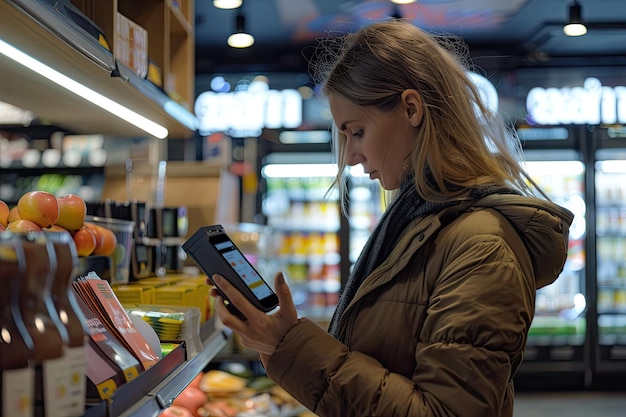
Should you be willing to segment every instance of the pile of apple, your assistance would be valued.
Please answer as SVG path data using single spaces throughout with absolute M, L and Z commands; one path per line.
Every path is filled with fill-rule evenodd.
M 19 233 L 24 233 L 32 231 L 59 232 L 67 232 L 71 235 L 75 244 L 78 256 L 102 255 L 112 256 L 117 244 L 117 238 L 111 230 L 105 227 L 86 220 L 86 203 L 81 197 L 71 194 L 59 197 L 44 191 L 31 191 L 24 194 L 13 207 L 9 208 L 6 202 L 0 200 L 0 231 L 7 230 Z

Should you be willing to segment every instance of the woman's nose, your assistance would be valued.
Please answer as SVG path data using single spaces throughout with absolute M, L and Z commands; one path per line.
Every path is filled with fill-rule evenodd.
M 354 166 L 362 162 L 363 160 L 362 154 L 357 150 L 355 146 L 351 145 L 352 141 L 348 141 L 346 145 L 346 161 L 348 165 L 353 166 Z

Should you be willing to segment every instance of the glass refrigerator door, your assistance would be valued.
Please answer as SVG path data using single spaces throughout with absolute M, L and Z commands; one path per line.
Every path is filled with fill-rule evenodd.
M 536 313 L 529 334 L 526 360 L 571 361 L 583 361 L 586 330 L 585 264 L 586 206 L 584 196 L 584 164 L 578 160 L 535 160 L 527 159 L 527 167 L 529 175 L 541 187 L 551 200 L 573 212 L 575 216 L 570 229 L 568 257 L 562 272 L 554 283 L 538 290 L 536 300 Z M 551 155 L 547 151 L 538 151 L 544 159 Z
M 336 192 L 327 194 L 337 171 L 336 165 L 331 163 L 331 154 L 277 153 L 267 155 L 261 172 L 268 189 L 262 201 L 262 213 L 267 219 L 267 224 L 272 227 L 280 269 L 285 272 L 296 306 L 300 312 L 323 321 L 330 316 L 336 305 L 341 287 L 339 244 L 340 214 L 338 204 L 338 196 Z
M 597 296 L 599 357 L 600 361 L 626 360 L 626 160 L 599 160 L 595 163 L 596 211 L 596 218 Z M 620 155 L 625 157 L 626 151 L 622 150 Z M 610 154 L 616 155 L 615 149 Z

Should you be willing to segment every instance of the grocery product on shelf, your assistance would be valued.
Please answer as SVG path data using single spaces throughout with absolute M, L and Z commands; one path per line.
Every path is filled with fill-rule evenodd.
M 68 359 L 67 370 L 69 377 L 66 412 L 65 416 L 80 417 L 84 414 L 86 393 L 85 377 L 86 367 L 86 353 L 87 331 L 85 320 L 77 304 L 74 293 L 70 289 L 78 263 L 76 251 L 72 237 L 66 233 L 49 233 L 45 237 L 52 242 L 57 262 L 57 267 L 50 288 L 50 296 L 53 304 L 67 332 L 67 346 L 65 352 Z
M 27 330 L 33 342 L 33 348 L 35 368 L 35 396 L 34 407 L 36 415 L 65 415 L 65 409 L 70 386 L 70 375 L 67 370 L 72 369 L 72 359 L 67 354 L 68 334 L 53 304 L 50 291 L 55 271 L 57 267 L 57 261 L 52 243 L 43 233 L 17 235 L 21 240 L 24 252 L 24 273 L 21 278 L 23 282 L 20 293 L 19 302 L 19 310 Z
M 25 327 L 19 308 L 19 300 L 24 272 L 23 257 L 23 249 L 20 242 L 16 237 L 5 234 L 0 234 L 0 326 L 2 330 L 2 336 L 0 340 L 0 412 L 3 416 L 24 417 L 32 417 L 34 409 L 35 385 L 34 350 L 33 341 Z
M 91 272 L 85 276 L 79 278 L 73 282 L 73 286 L 77 293 L 85 303 L 98 317 L 110 333 L 114 335 L 141 363 L 144 369 L 148 369 L 154 365 L 160 358 L 160 354 L 157 354 L 146 342 L 144 337 L 139 333 L 114 293 L 107 281 L 103 280 L 95 274 Z

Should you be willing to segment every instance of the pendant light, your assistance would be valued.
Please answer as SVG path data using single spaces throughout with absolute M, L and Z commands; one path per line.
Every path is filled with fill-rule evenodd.
M 214 7 L 221 9 L 235 9 L 241 6 L 242 4 L 242 0 L 213 0 L 213 3 Z
M 587 29 L 582 20 L 582 8 L 580 4 L 575 0 L 569 7 L 569 20 L 567 24 L 563 27 L 563 32 L 568 36 L 581 36 L 587 34 Z
M 246 32 L 245 23 L 245 17 L 240 10 L 238 12 L 235 19 L 235 32 L 229 36 L 227 41 L 228 45 L 234 48 L 246 48 L 252 46 L 254 43 L 254 37 L 250 34 Z

